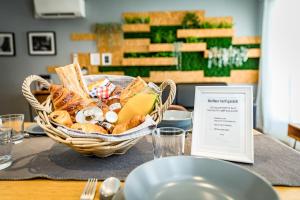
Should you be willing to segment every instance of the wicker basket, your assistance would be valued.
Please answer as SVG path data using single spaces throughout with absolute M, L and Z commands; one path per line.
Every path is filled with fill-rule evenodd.
M 48 116 L 52 111 L 53 108 L 50 96 L 48 97 L 46 101 L 40 104 L 34 96 L 31 91 L 30 84 L 36 81 L 41 82 L 47 86 L 51 85 L 47 81 L 40 77 L 35 75 L 31 75 L 25 79 L 22 86 L 22 90 L 23 94 L 32 107 L 36 110 L 37 116 L 37 122 L 39 126 L 43 128 L 47 135 L 54 140 L 61 143 L 68 145 L 69 147 L 82 154 L 89 155 L 94 155 L 100 157 L 106 157 L 115 154 L 123 154 L 134 145 L 136 144 L 141 137 L 120 141 L 112 142 L 104 141 L 100 139 L 92 138 L 85 138 L 71 137 L 55 127 L 49 120 Z M 170 89 L 169 96 L 164 104 L 161 103 L 161 97 L 159 102 L 156 103 L 154 111 L 150 114 L 153 119 L 158 123 L 161 121 L 163 112 L 168 109 L 169 105 L 173 102 L 175 95 L 176 91 L 176 87 L 175 83 L 171 80 L 167 80 L 160 85 L 161 92 L 169 85 Z M 104 76 L 107 78 L 113 77 L 121 80 L 123 76 Z M 99 77 L 103 77 L 101 74 Z

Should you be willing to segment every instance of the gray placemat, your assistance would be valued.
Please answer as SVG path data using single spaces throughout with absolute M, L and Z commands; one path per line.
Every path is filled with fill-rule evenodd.
M 10 168 L 0 171 L 0 180 L 19 180 L 37 178 L 84 180 L 88 178 L 95 177 L 101 180 L 114 175 L 123 181 L 131 171 L 136 167 L 148 161 L 153 159 L 151 139 L 148 135 L 138 143 L 124 155 L 117 155 L 106 158 L 89 157 L 81 155 L 62 144 L 59 144 L 46 137 L 38 137 L 25 139 L 23 143 L 15 145 L 13 151 L 14 163 Z M 263 135 L 254 136 L 255 152 L 255 161 L 254 165 L 235 163 L 259 174 L 267 179 L 274 185 L 300 186 L 300 154 L 291 148 L 282 144 L 268 136 Z M 187 141 L 186 149 L 190 150 L 190 137 Z

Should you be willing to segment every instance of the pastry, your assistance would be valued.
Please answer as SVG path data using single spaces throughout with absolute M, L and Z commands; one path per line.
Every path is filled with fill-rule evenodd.
M 57 110 L 53 112 L 49 115 L 49 116 L 51 120 L 61 125 L 63 125 L 69 127 L 73 124 L 72 120 L 68 112 L 64 110 Z
M 121 103 L 123 107 L 128 100 L 130 98 L 144 90 L 147 86 L 146 82 L 142 79 L 142 78 L 138 77 L 132 81 L 121 93 L 120 98 L 120 103 Z
M 77 63 L 75 68 L 75 64 L 71 64 L 63 67 L 55 68 L 55 70 L 63 86 L 68 89 L 76 93 L 83 98 L 89 98 L 89 94 L 88 96 L 86 85 L 85 87 L 80 72 L 78 71 L 79 69 L 76 70 L 76 67 L 79 68 L 78 67 Z
M 60 85 L 51 85 L 50 88 L 50 94 L 52 98 L 52 102 L 55 110 L 65 110 L 70 114 L 72 121 L 75 121 L 75 116 L 76 112 L 90 105 L 94 105 L 95 103 L 90 101 L 85 98 L 82 98 L 81 96 L 74 92 Z
M 95 133 L 108 134 L 108 132 L 103 128 L 102 127 L 95 124 L 85 123 L 76 123 L 74 124 L 69 128 L 81 131 L 87 133 Z
M 129 120 L 123 123 L 117 124 L 113 130 L 112 134 L 118 134 L 122 133 L 139 125 L 145 121 L 145 117 L 142 115 L 136 115 L 134 116 Z

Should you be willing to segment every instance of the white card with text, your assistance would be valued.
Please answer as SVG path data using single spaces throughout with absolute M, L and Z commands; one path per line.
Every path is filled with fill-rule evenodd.
M 252 135 L 253 124 L 253 97 L 252 86 L 196 86 L 193 126 L 192 143 L 192 147 L 191 154 L 197 156 L 202 156 L 233 161 L 249 163 L 254 163 L 253 134 Z

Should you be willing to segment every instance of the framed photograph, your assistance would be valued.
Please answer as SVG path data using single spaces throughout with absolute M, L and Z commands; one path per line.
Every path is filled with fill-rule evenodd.
M 102 65 L 104 66 L 108 66 L 112 64 L 112 54 L 110 53 L 102 53 Z
M 55 32 L 49 32 L 29 32 L 27 33 L 28 37 L 28 47 L 29 55 L 56 55 L 56 43 Z
M 192 144 L 191 154 L 197 156 L 203 156 L 220 159 L 239 162 L 254 163 L 253 132 L 252 134 L 253 125 L 253 105 L 252 86 L 196 86 L 195 101 L 193 125 Z
M 0 56 L 15 56 L 16 52 L 15 51 L 15 42 L 14 33 L 10 32 L 0 32 Z

